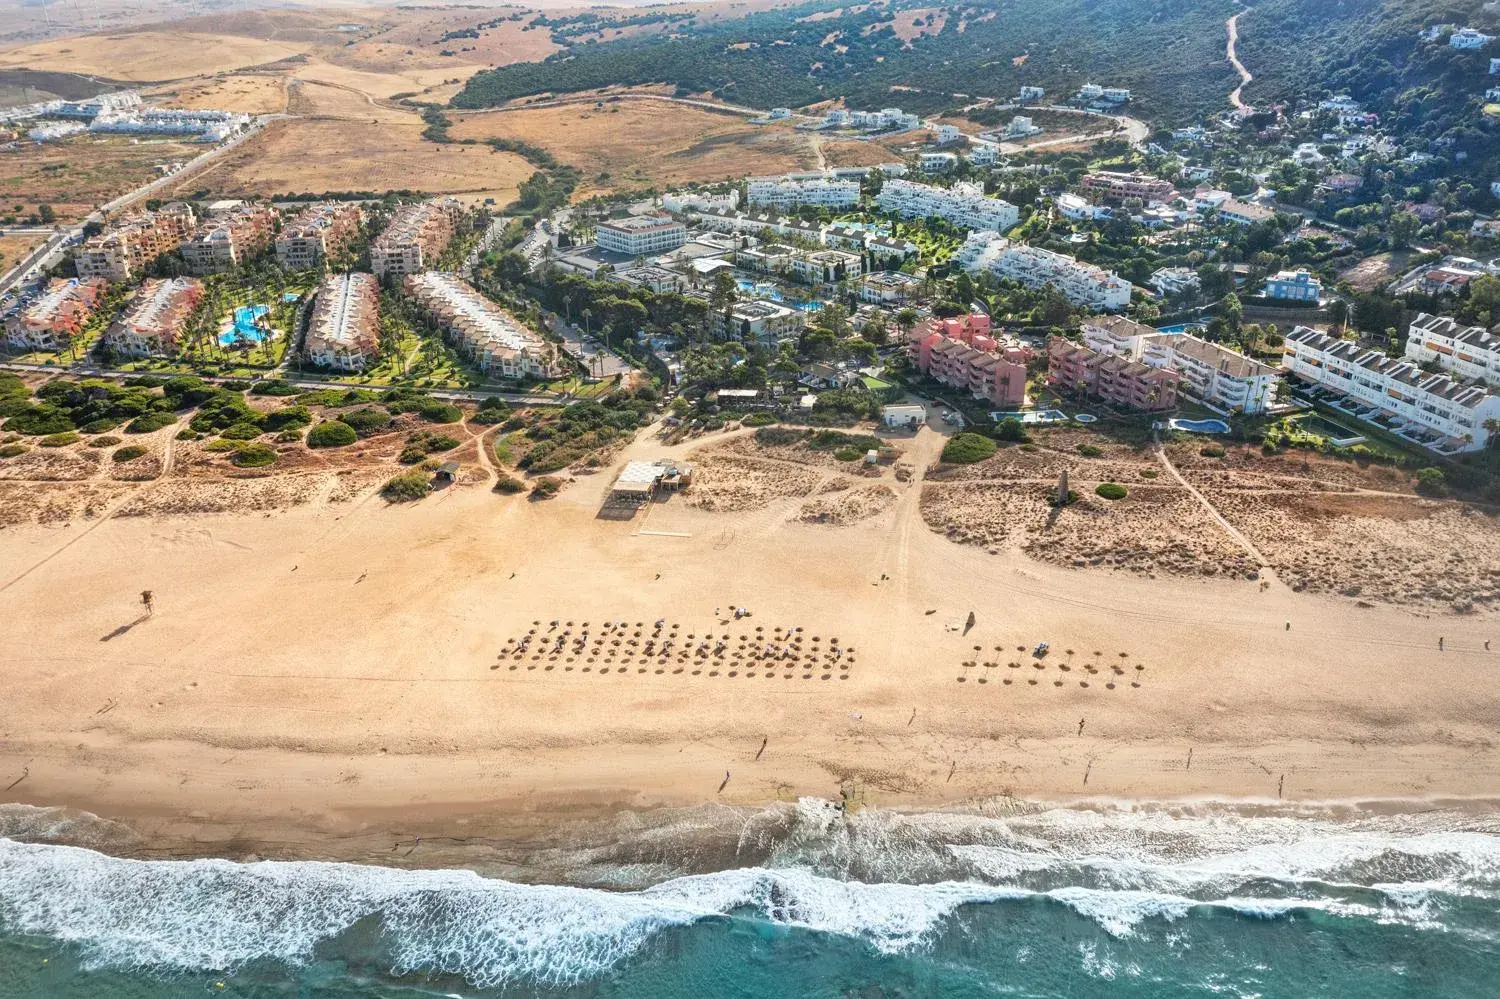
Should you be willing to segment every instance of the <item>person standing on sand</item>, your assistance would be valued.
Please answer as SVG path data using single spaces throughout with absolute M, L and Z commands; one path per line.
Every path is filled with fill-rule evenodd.
M 1444 650 L 1444 638 L 1440 636 L 1438 640 L 1438 647 L 1440 651 Z
M 150 590 L 142 590 L 140 596 L 141 603 L 144 608 L 146 616 L 151 617 L 154 613 L 154 593 Z

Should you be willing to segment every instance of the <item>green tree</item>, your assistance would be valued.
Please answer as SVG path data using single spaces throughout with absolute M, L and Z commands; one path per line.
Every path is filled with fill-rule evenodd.
M 1400 249 L 1409 246 L 1420 228 L 1421 222 L 1415 215 L 1408 212 L 1400 212 L 1391 217 L 1387 227 L 1387 234 L 1389 242 L 1392 248 Z

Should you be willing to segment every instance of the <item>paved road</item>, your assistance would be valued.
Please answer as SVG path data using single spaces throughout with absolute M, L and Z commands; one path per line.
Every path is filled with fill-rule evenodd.
M 592 377 L 607 378 L 636 370 L 633 366 L 618 355 L 597 344 L 590 344 L 583 330 L 577 326 L 569 324 L 563 317 L 548 313 L 549 324 L 553 331 L 563 338 L 568 352 L 582 363 Z
M 281 116 L 269 115 L 254 119 L 246 130 L 224 143 L 206 150 L 188 162 L 176 172 L 153 180 L 138 188 L 112 199 L 72 228 L 57 231 L 44 244 L 0 278 L 0 295 L 19 285 L 28 283 L 36 278 L 40 272 L 55 263 L 54 257 L 69 239 L 81 239 L 84 226 L 90 222 L 102 222 L 109 213 L 139 201 L 201 169 L 205 165 L 223 156 L 256 133 L 268 121 Z

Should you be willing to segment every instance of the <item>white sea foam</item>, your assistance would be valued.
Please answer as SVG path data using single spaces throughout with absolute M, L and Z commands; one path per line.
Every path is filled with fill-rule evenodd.
M 773 865 L 680 877 L 634 892 L 514 884 L 463 871 L 411 871 L 328 863 L 143 862 L 116 859 L 79 848 L 0 841 L 0 926 L 76 943 L 90 965 L 228 970 L 260 958 L 305 963 L 319 946 L 364 920 L 375 920 L 395 971 L 452 972 L 483 988 L 521 981 L 565 983 L 592 979 L 643 949 L 655 935 L 708 918 L 753 918 L 861 940 L 888 954 L 926 946 L 952 925 L 951 916 L 965 905 L 1039 898 L 1067 907 L 1116 937 L 1129 937 L 1147 923 L 1178 923 L 1200 906 L 1270 920 L 1303 909 L 1422 928 L 1437 926 L 1449 895 L 1493 893 L 1500 885 L 1500 835 L 1466 818 L 1343 818 L 1061 809 L 1004 818 L 862 814 L 847 818 L 807 801 L 797 807 L 787 849 L 771 852 Z M 849 870 L 881 871 L 890 852 L 902 881 L 850 877 Z

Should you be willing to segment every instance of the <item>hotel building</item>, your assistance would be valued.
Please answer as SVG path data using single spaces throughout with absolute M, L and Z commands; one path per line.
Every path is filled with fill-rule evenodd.
M 669 252 L 682 246 L 686 239 L 686 226 L 668 216 L 652 214 L 626 217 L 599 222 L 596 228 L 596 243 L 601 250 L 633 257 Z
M 275 250 L 278 261 L 284 268 L 295 270 L 308 270 L 316 267 L 323 261 L 340 253 L 358 236 L 363 210 L 356 204 L 333 202 L 323 202 L 306 208 L 285 225 L 275 239 Z
M 453 239 L 463 209 L 456 200 L 448 198 L 404 205 L 395 212 L 390 222 L 372 244 L 370 253 L 372 269 L 377 278 L 418 274 L 431 268 L 437 258 Z
M 148 280 L 136 291 L 122 316 L 109 327 L 103 338 L 104 345 L 116 354 L 132 357 L 172 357 L 180 351 L 182 333 L 202 298 L 203 290 L 201 283 L 193 278 L 179 277 L 166 280 Z
M 155 211 L 141 212 L 127 216 L 104 231 L 85 240 L 74 255 L 76 270 L 80 278 L 99 277 L 109 281 L 126 281 L 139 277 L 146 266 L 162 256 L 176 250 L 194 231 L 195 218 L 190 206 L 180 203 L 165 206 Z
M 1393 359 L 1378 351 L 1366 349 L 1351 341 L 1339 340 L 1307 327 L 1297 327 L 1286 335 L 1284 365 L 1291 374 L 1304 381 L 1342 395 L 1355 406 L 1383 415 L 1396 434 L 1445 454 L 1484 449 L 1491 433 L 1486 425 L 1500 418 L 1500 398 L 1482 387 L 1460 383 L 1445 374 L 1426 373 L 1411 359 Z
M 748 205 L 769 207 L 785 211 L 804 204 L 831 208 L 844 208 L 858 205 L 861 195 L 861 186 L 859 180 L 839 180 L 824 174 L 789 174 L 784 176 L 750 178 L 747 182 L 747 201 Z
M 1096 171 L 1084 175 L 1079 183 L 1082 190 L 1094 200 L 1117 203 L 1130 198 L 1138 198 L 1146 204 L 1169 202 L 1176 196 L 1176 190 L 1172 182 L 1137 171 L 1130 172 Z
M 348 372 L 362 372 L 378 357 L 379 315 L 379 285 L 373 275 L 362 273 L 328 275 L 320 284 L 305 338 L 303 353 L 308 363 L 319 367 Z
M 563 370 L 557 347 L 521 324 L 461 279 L 453 275 L 430 271 L 405 278 L 404 288 L 444 331 L 445 337 L 486 375 L 497 377 L 549 379 L 559 376 Z

